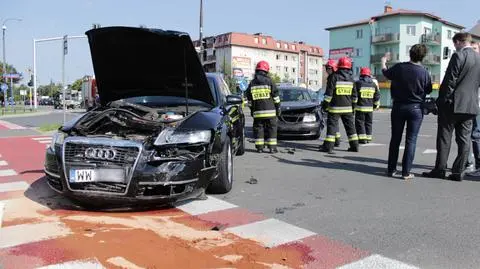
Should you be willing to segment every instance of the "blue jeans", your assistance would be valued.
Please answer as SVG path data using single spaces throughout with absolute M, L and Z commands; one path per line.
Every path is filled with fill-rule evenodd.
M 420 103 L 413 103 L 411 104 L 394 104 L 391 114 L 392 137 L 391 138 L 389 147 L 388 168 L 389 173 L 396 171 L 400 145 L 404 128 L 406 123 L 407 125 L 405 147 L 402 163 L 402 176 L 409 176 L 415 154 L 417 138 L 423 119 L 423 115 Z

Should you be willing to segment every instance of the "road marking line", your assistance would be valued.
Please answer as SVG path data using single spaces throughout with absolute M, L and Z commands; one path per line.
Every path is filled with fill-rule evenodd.
M 304 238 L 315 235 L 315 233 L 298 227 L 276 219 L 269 219 L 260 221 L 230 228 L 228 228 L 224 231 L 232 233 L 240 237 L 260 242 L 268 247 L 273 247 L 284 244 L 303 239 Z
M 372 143 L 368 143 L 370 144 L 362 144 L 359 146 L 366 147 L 381 146 L 386 146 L 386 144 Z
M 399 261 L 387 258 L 377 254 L 376 255 L 372 255 L 356 262 L 339 267 L 336 269 L 360 269 L 383 268 L 406 269 L 420 269 L 414 266 L 403 263 Z
M 1 125 L 9 129 L 25 129 L 27 128 L 13 123 L 11 123 L 7 121 L 0 120 L 0 125 Z
M 50 140 L 53 138 L 49 136 L 47 137 L 34 137 L 31 139 L 36 140 Z
M 5 176 L 13 176 L 18 174 L 13 170 L 11 169 L 6 169 L 4 170 L 0 170 L 0 177 Z
M 140 267 L 122 257 L 112 257 L 107 260 L 107 262 L 119 267 L 123 268 L 136 269 L 145 269 L 144 267 Z
M 7 162 L 2 160 L 1 162 L 0 160 L 0 166 L 6 166 L 9 164 Z
M 0 230 L 0 238 L 3 238 L 0 242 L 0 248 L 7 248 L 25 244 L 63 237 L 70 235 L 72 233 L 70 229 L 66 227 L 63 223 L 57 222 L 43 222 L 45 223 L 29 224 L 24 224 L 12 226 L 5 227 Z
M 46 143 L 50 144 L 51 142 L 51 140 L 42 140 L 40 141 L 36 141 L 43 144 L 48 144 Z
M 216 198 L 208 195 L 208 199 L 204 200 L 197 200 L 180 202 L 174 204 L 175 207 L 191 215 L 198 215 L 216 211 L 234 208 L 239 207 L 235 205 Z
M 37 269 L 105 269 L 105 267 L 96 259 L 90 259 L 86 260 L 81 260 L 71 261 L 59 264 L 50 265 L 36 268 Z
M 0 228 L 2 227 L 3 219 L 4 212 L 5 210 L 6 202 L 4 202 L 0 201 Z
M 29 184 L 27 182 L 23 181 L 16 181 L 18 182 L 0 183 L 0 192 L 20 191 L 21 191 L 25 190 L 29 188 Z
M 435 149 L 427 149 L 422 153 L 425 154 L 436 154 L 437 152 L 437 150 Z

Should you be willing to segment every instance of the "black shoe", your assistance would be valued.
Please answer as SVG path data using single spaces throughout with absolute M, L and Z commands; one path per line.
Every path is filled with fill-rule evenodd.
M 359 152 L 359 148 L 357 147 L 351 147 L 347 149 L 349 150 L 347 151 L 352 152 Z
M 433 170 L 429 172 L 423 172 L 422 175 L 423 177 L 430 178 L 434 178 L 445 179 L 446 177 L 446 173 L 443 171 L 439 171 Z
M 324 152 L 326 153 L 333 154 L 333 148 L 330 148 L 325 145 L 321 145 L 319 149 L 320 152 Z
M 391 171 L 387 172 L 387 176 L 390 177 L 398 177 L 399 175 L 398 171 L 394 170 L 396 171 Z
M 273 154 L 278 153 L 278 152 L 277 148 L 270 148 L 269 150 L 271 154 Z
M 463 180 L 463 178 L 462 177 L 458 175 L 450 174 L 447 178 L 447 180 L 453 181 L 457 181 L 459 182 Z
M 340 147 L 340 142 L 335 142 L 334 145 L 334 147 Z
M 359 144 L 366 144 L 369 143 L 365 140 L 359 140 Z

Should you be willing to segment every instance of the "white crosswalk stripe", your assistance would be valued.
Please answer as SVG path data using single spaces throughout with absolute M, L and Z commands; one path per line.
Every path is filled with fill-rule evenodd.
M 0 170 L 0 177 L 9 176 L 13 176 L 18 174 L 13 170 L 11 169 L 6 169 L 4 170 Z
M 31 139 L 38 141 L 45 140 L 50 140 L 53 138 L 51 137 L 35 137 Z
M 0 183 L 0 192 L 20 191 L 21 191 L 25 190 L 29 188 L 29 184 L 27 182 L 23 181 L 16 181 L 18 182 Z
M 87 260 L 81 260 L 71 261 L 59 264 L 56 264 L 42 267 L 38 267 L 35 269 L 105 269 L 105 267 L 96 259 L 89 259 Z
M 7 166 L 8 164 L 6 161 L 2 160 L 0 160 L 0 166 Z

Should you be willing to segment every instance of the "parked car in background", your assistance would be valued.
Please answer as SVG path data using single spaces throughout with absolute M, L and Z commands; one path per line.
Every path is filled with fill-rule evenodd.
M 281 101 L 281 114 L 278 118 L 278 136 L 281 138 L 286 138 L 305 137 L 314 139 L 318 139 L 320 137 L 323 126 L 323 117 L 317 95 L 313 95 L 311 90 L 304 88 L 292 86 L 281 86 L 278 88 Z
M 244 154 L 244 117 L 241 105 L 241 96 L 231 95 L 225 82 L 217 73 L 205 75 L 190 37 L 186 33 L 143 28 L 119 27 L 91 29 L 87 32 L 101 105 L 66 124 L 53 136 L 52 143 L 46 152 L 45 171 L 48 183 L 52 189 L 87 206 L 106 206 L 114 204 L 126 205 L 148 203 L 160 204 L 204 196 L 206 189 L 213 193 L 226 193 L 231 190 L 234 178 L 233 174 L 234 156 Z M 138 69 L 125 69 L 124 66 L 143 66 Z

